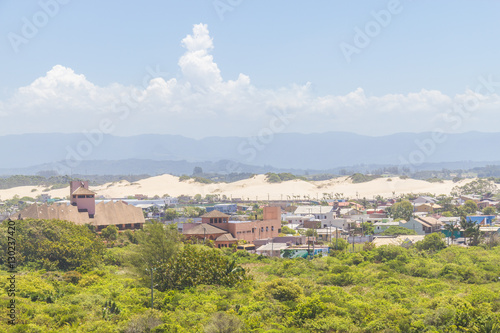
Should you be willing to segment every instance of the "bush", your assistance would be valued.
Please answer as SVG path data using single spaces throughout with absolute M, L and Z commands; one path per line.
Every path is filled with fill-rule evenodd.
M 65 271 L 79 269 L 88 269 L 95 266 L 101 262 L 104 249 L 103 242 L 84 225 L 77 225 L 72 222 L 56 220 L 47 220 L 27 219 L 15 221 L 16 233 L 17 240 L 16 245 L 16 258 L 17 264 L 22 266 L 28 264 L 51 270 L 58 269 Z M 4 264 L 7 257 L 7 235 L 3 232 L 0 236 L 0 245 L 5 254 L 0 257 L 0 263 Z M 6 231 L 9 222 L 6 219 L 3 224 Z
M 281 302 L 286 301 L 296 301 L 299 297 L 303 295 L 303 291 L 301 287 L 294 283 L 288 280 L 282 279 L 276 279 L 276 280 L 266 283 L 261 288 L 269 295 L 273 298 Z
M 424 240 L 420 241 L 415 244 L 416 248 L 420 250 L 431 251 L 437 251 L 445 248 L 446 244 L 444 240 L 444 235 L 440 233 L 434 233 L 424 236 Z

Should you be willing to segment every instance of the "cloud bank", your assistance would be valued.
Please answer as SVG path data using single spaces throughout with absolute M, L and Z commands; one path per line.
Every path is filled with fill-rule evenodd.
M 192 137 L 221 136 L 246 136 L 257 135 L 262 128 L 267 128 L 277 112 L 287 115 L 291 118 L 283 132 L 306 132 L 345 131 L 371 135 L 382 135 L 400 132 L 415 132 L 441 130 L 448 132 L 460 132 L 472 130 L 489 131 L 498 131 L 500 99 L 497 85 L 478 82 L 478 86 L 454 96 L 448 96 L 436 90 L 427 90 L 406 94 L 389 94 L 381 96 L 367 96 L 361 87 L 345 95 L 335 95 L 317 96 L 309 83 L 272 89 L 263 89 L 252 85 L 249 75 L 240 74 L 235 80 L 224 79 L 211 53 L 214 47 L 207 25 L 199 24 L 193 26 L 193 33 L 187 36 L 180 42 L 185 51 L 178 61 L 180 73 L 177 78 L 164 77 L 155 73 L 154 66 L 145 69 L 143 82 L 137 86 L 125 86 L 117 83 L 102 87 L 89 82 L 86 77 L 62 65 L 56 65 L 44 75 L 27 86 L 18 88 L 13 95 L 0 102 L 0 129 L 3 134 L 39 132 L 73 132 L 92 131 L 104 118 L 113 121 L 113 135 L 132 135 L 146 133 L 158 133 L 179 134 Z

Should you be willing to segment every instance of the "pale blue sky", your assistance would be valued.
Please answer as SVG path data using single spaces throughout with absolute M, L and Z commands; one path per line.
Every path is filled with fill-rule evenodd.
M 424 102 L 415 109 L 431 117 L 461 101 L 460 95 L 479 84 L 478 77 L 491 75 L 500 82 L 500 44 L 498 40 L 500 1 L 399 1 L 399 13 L 391 15 L 390 22 L 371 38 L 369 46 L 361 48 L 348 63 L 340 48 L 341 43 L 354 44 L 355 28 L 365 29 L 374 19 L 371 13 L 387 9 L 391 1 L 326 1 L 261 0 L 117 1 L 64 1 L 54 16 L 49 18 L 27 42 L 13 47 L 12 34 L 22 37 L 23 17 L 31 22 L 43 10 L 40 3 L 50 3 L 57 0 L 25 1 L 8 0 L 0 2 L 0 74 L 0 114 L 1 132 L 46 131 L 79 131 L 95 127 L 97 121 L 85 123 L 82 127 L 69 126 L 71 114 L 61 115 L 60 109 L 64 102 L 61 91 L 55 91 L 53 100 L 46 90 L 64 74 L 45 76 L 56 64 L 85 77 L 86 81 L 106 90 L 108 97 L 92 103 L 85 100 L 87 92 L 70 91 L 72 103 L 78 103 L 78 109 L 93 108 L 106 109 L 121 88 L 133 86 L 144 90 L 142 83 L 148 66 L 161 68 L 165 82 L 172 78 L 189 83 L 177 62 L 187 51 L 180 42 L 188 35 L 192 35 L 194 24 L 205 24 L 214 48 L 209 50 L 224 82 L 237 79 L 240 73 L 249 77 L 251 88 L 246 87 L 244 96 L 230 90 L 230 94 L 235 97 L 230 106 L 212 96 L 204 96 L 213 103 L 206 114 L 190 102 L 194 93 L 185 95 L 181 101 L 150 101 L 133 113 L 139 118 L 155 117 L 162 121 L 172 120 L 171 110 L 182 113 L 182 122 L 204 118 L 204 122 L 229 126 L 239 119 L 237 112 L 249 112 L 262 104 L 294 111 L 298 116 L 296 125 L 292 124 L 285 131 L 321 132 L 332 130 L 344 130 L 374 135 L 405 131 L 427 131 L 443 125 L 438 118 L 424 126 L 404 123 L 415 115 L 405 115 L 414 98 L 410 95 L 433 90 L 432 96 L 416 96 L 416 100 Z M 457 131 L 476 130 L 493 131 L 492 114 L 498 121 L 496 98 L 481 99 L 482 103 L 467 126 L 463 126 Z M 161 133 L 182 134 L 189 128 L 175 123 L 171 127 L 149 126 L 128 119 L 119 126 L 116 134 Z M 44 111 L 32 126 L 14 128 L 19 115 L 37 114 L 37 106 Z M 249 123 L 248 132 L 228 131 L 228 134 L 252 135 L 267 122 L 242 116 L 241 120 Z M 393 128 L 372 132 L 373 122 L 369 123 L 364 112 L 377 115 L 381 128 L 391 119 L 395 122 Z M 215 8 L 216 3 L 236 3 L 231 10 L 224 13 L 222 21 Z M 296 90 L 307 86 L 306 98 L 301 97 L 292 105 L 286 96 L 302 96 Z M 43 97 L 32 83 L 40 77 L 45 77 Z M 187 136 L 207 136 L 202 127 L 191 123 L 190 127 L 198 132 Z M 248 109 L 233 110 L 234 103 L 247 103 Z M 47 125 L 57 118 L 61 121 L 61 129 Z M 33 91 L 18 96 L 21 87 L 31 87 Z M 336 99 L 326 106 L 317 106 L 330 97 Z M 393 101 L 395 93 L 404 95 L 404 101 Z M 363 100 L 348 100 L 354 94 Z M 271 111 L 262 111 L 264 115 L 270 115 Z M 187 114 L 196 109 L 191 118 Z M 348 112 L 350 119 L 342 118 Z M 309 114 L 310 108 L 318 111 Z

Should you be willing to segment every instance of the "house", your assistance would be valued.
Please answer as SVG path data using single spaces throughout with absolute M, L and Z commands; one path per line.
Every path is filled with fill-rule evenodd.
M 236 221 L 230 220 L 230 215 L 214 210 L 201 216 L 201 225 L 210 225 L 231 234 L 236 240 L 243 240 L 248 242 L 252 242 L 257 239 L 277 237 L 281 231 L 281 211 L 280 207 L 263 207 L 263 220 Z
M 440 231 L 443 224 L 442 222 L 434 218 L 430 217 L 413 217 L 408 221 L 400 226 L 416 231 L 418 235 L 424 235 L 439 231 Z
M 472 216 L 468 216 L 465 218 L 469 221 L 472 221 L 480 225 L 491 225 L 496 216 L 492 215 L 470 215 Z
M 389 227 L 394 226 L 400 226 L 400 222 L 375 222 L 377 223 L 373 223 L 374 229 L 374 233 L 377 234 L 381 233 L 388 229 Z
M 294 215 L 288 215 L 290 216 L 285 216 L 284 219 L 286 221 L 290 224 L 302 224 L 306 221 L 310 221 L 309 220 L 312 216 L 313 215 L 308 216 Z
M 460 223 L 460 217 L 448 217 L 442 216 L 438 218 L 439 221 L 445 225 L 448 224 L 456 224 Z
M 433 213 L 438 210 L 442 209 L 442 206 L 439 205 L 435 203 L 424 203 L 422 204 L 414 204 L 414 212 L 422 212 L 430 214 Z
M 427 196 L 420 196 L 418 197 L 411 202 L 416 205 L 421 204 L 426 204 L 424 203 L 432 204 L 436 204 L 437 202 L 438 201 L 434 198 Z
M 284 243 L 275 243 L 271 242 L 273 243 L 268 243 L 257 248 L 256 251 L 257 254 L 272 257 L 280 257 L 281 255 L 281 251 L 288 248 L 289 246 L 288 244 Z
M 483 209 L 490 206 L 497 207 L 500 202 L 491 200 L 489 199 L 485 199 L 477 203 L 477 205 L 479 209 Z
M 327 206 L 322 206 L 318 205 L 314 206 L 308 205 L 304 205 L 302 206 L 298 206 L 294 213 L 294 215 L 306 216 L 307 215 L 312 215 L 317 219 L 327 219 L 329 215 L 333 215 L 327 213 L 334 213 L 334 211 L 333 207 Z
M 186 230 L 183 230 L 183 235 L 189 238 L 194 238 L 202 240 L 210 240 L 214 241 L 215 246 L 219 248 L 226 247 L 230 247 L 234 244 L 238 242 L 238 240 L 225 230 L 206 223 L 201 223 L 191 227 Z
M 400 236 L 393 237 L 391 236 L 375 237 L 372 243 L 377 247 L 384 245 L 395 245 L 400 246 L 407 247 L 415 243 L 424 239 L 425 235 L 398 235 Z
M 96 205 L 95 198 L 95 192 L 89 190 L 87 181 L 83 182 L 77 181 L 70 181 L 70 200 L 69 205 L 65 203 L 56 203 L 49 205 L 45 203 L 41 205 L 34 203 L 10 218 L 15 219 L 25 219 L 29 218 L 38 219 L 57 219 L 70 221 L 80 225 L 87 224 L 94 226 L 98 232 L 109 225 L 115 225 L 119 230 L 132 229 L 138 229 L 142 228 L 145 222 L 142 209 L 128 204 L 122 201 L 117 201 L 101 202 Z
M 212 207 L 206 207 L 206 211 L 209 212 L 216 210 L 223 213 L 229 214 L 233 214 L 237 212 L 237 204 L 217 204 Z

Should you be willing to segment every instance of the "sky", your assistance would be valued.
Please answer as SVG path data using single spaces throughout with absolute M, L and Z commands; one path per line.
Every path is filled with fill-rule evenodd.
M 196 138 L 212 136 L 251 136 L 283 132 L 314 133 L 340 131 L 376 136 L 402 132 L 463 132 L 470 131 L 497 132 L 500 118 L 500 44 L 498 40 L 500 2 L 451 0 L 438 2 L 427 0 L 354 1 L 240 0 L 138 1 L 51 0 L 27 1 L 0 0 L 0 130 L 2 134 L 100 132 L 124 136 L 150 133 L 181 135 Z

